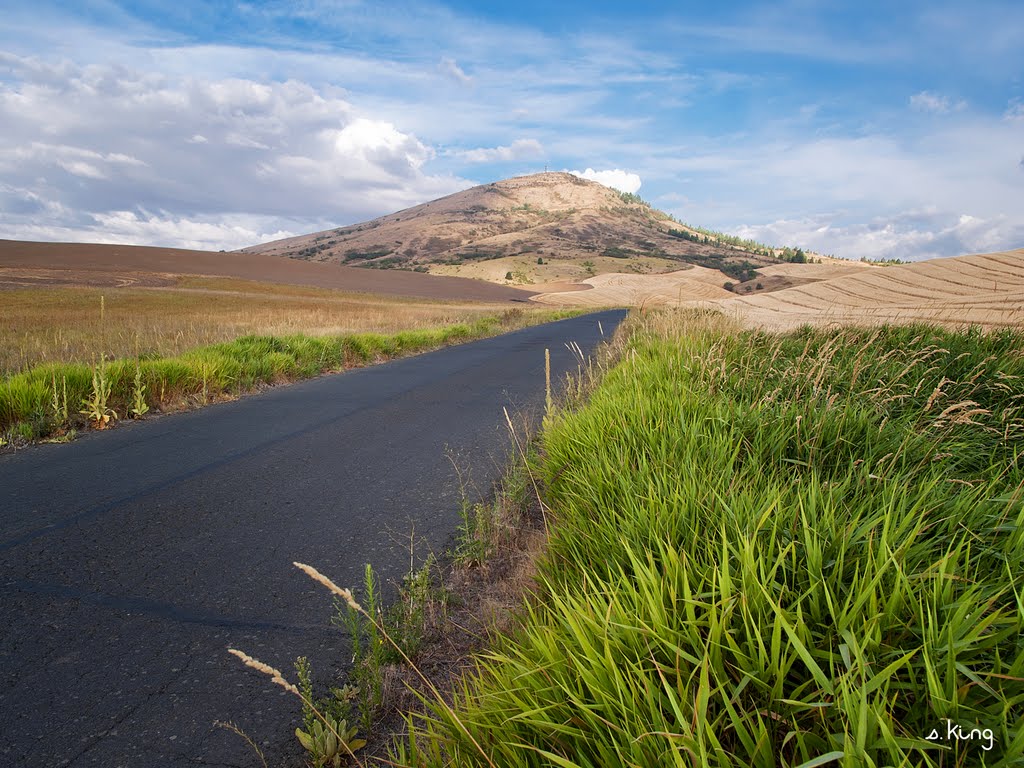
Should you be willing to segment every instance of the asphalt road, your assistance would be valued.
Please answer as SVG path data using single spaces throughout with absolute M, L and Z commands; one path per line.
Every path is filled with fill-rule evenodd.
M 460 489 L 449 455 L 472 479 L 471 495 L 484 496 L 498 477 L 510 444 L 501 408 L 539 411 L 544 402 L 544 348 L 550 348 L 555 377 L 577 365 L 563 344 L 574 340 L 588 353 L 600 340 L 598 320 L 609 335 L 625 314 L 615 310 L 553 323 L 356 371 L 314 379 L 230 402 L 87 435 L 70 444 L 39 446 L 0 458 L 0 764 L 15 766 L 251 766 L 259 763 L 239 737 L 212 725 L 214 720 L 233 721 L 264 746 L 270 765 L 302 764 L 294 735 L 299 702 L 225 652 L 235 646 L 293 676 L 294 657 L 306 654 L 322 675 L 344 664 L 348 653 L 343 633 L 330 626 L 331 597 L 290 564 L 296 560 L 315 565 L 342 585 L 356 585 L 367 561 L 387 579 L 396 579 L 408 564 L 408 536 L 414 528 L 420 556 L 451 544 L 459 522 Z

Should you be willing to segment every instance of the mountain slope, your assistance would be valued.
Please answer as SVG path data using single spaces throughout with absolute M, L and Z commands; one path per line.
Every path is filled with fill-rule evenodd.
M 752 267 L 778 263 L 774 257 L 709 241 L 634 197 L 567 173 L 541 173 L 483 185 L 360 224 L 305 235 L 246 248 L 246 252 L 381 268 L 397 268 L 465 274 L 501 282 L 506 274 L 523 270 L 521 282 L 543 281 L 551 270 L 535 269 L 538 258 L 554 266 L 571 262 L 584 266 L 585 276 L 598 272 L 597 260 L 614 259 L 618 269 L 605 271 L 663 272 L 680 269 L 680 262 L 724 271 L 723 280 L 744 277 Z M 470 265 L 512 258 L 519 259 L 506 270 L 471 270 Z M 564 280 L 572 274 L 552 277 Z

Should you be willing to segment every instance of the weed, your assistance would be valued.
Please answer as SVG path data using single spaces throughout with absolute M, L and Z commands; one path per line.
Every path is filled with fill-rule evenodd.
M 51 380 L 52 386 L 52 391 L 51 406 L 55 422 L 58 427 L 67 424 L 69 416 L 68 407 L 67 380 L 66 376 L 61 376 L 61 385 L 58 389 L 56 373 L 54 373 Z
M 410 562 L 410 570 L 405 574 L 399 593 L 399 599 L 388 612 L 387 624 L 396 642 L 407 656 L 415 658 L 424 640 L 428 623 L 433 618 L 431 614 L 439 605 L 443 612 L 445 604 L 444 591 L 437 587 L 434 575 L 437 563 L 432 552 L 418 569 Z
M 342 759 L 351 758 L 361 765 L 354 754 L 365 745 L 365 740 L 356 738 L 356 729 L 348 726 L 346 721 L 319 709 L 314 701 L 293 684 L 287 680 L 279 670 L 252 657 L 237 649 L 229 648 L 228 652 L 241 660 L 243 664 L 271 677 L 272 682 L 298 697 L 303 705 L 303 712 L 308 707 L 315 719 L 309 732 L 296 728 L 296 735 L 303 747 L 308 749 L 316 767 L 329 764 L 335 767 L 340 766 Z M 252 744 L 251 740 L 237 729 L 231 728 L 239 733 Z M 262 760 L 262 755 L 257 748 L 258 753 Z
M 379 604 L 379 582 L 370 564 L 365 565 L 362 598 L 366 606 L 366 611 L 356 610 L 349 601 L 336 600 L 333 623 L 346 629 L 350 635 L 353 651 L 352 677 L 357 696 L 360 723 L 368 732 L 383 701 L 383 669 L 387 661 L 388 654 L 381 631 L 381 612 Z M 366 621 L 367 615 L 372 618 Z
M 267 768 L 267 763 L 263 752 L 255 741 L 237 725 L 232 722 L 219 721 L 214 721 L 214 726 L 230 731 L 243 739 L 257 756 L 263 768 Z
M 132 396 L 132 403 L 129 411 L 133 418 L 140 418 L 149 412 L 150 408 L 146 400 L 146 385 L 143 381 L 142 369 L 136 361 L 135 374 L 133 381 Z
M 83 408 L 80 412 L 98 429 L 103 429 L 110 425 L 111 420 L 117 420 L 117 413 L 109 405 L 112 387 L 112 383 L 108 375 L 106 361 L 100 360 L 93 369 L 92 376 L 92 387 L 89 396 L 82 399 Z
M 364 747 L 366 743 L 365 739 L 357 738 L 357 726 L 349 727 L 346 720 L 339 720 L 327 714 L 315 720 L 307 731 L 296 727 L 295 733 L 300 743 L 310 754 L 314 768 L 328 765 L 338 768 L 346 758 Z

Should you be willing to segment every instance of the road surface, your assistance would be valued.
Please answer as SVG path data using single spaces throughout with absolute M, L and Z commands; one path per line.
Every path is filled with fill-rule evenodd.
M 258 762 L 239 737 L 213 725 L 214 720 L 233 721 L 264 746 L 270 765 L 302 764 L 294 734 L 299 701 L 225 653 L 235 646 L 294 677 L 293 659 L 306 654 L 322 678 L 347 660 L 346 638 L 330 624 L 331 596 L 290 565 L 295 560 L 313 564 L 342 585 L 357 585 L 365 562 L 393 581 L 407 568 L 409 531 L 421 540 L 419 555 L 451 544 L 459 522 L 460 489 L 450 457 L 472 477 L 471 495 L 484 496 L 498 477 L 510 444 L 502 410 L 540 409 L 544 398 L 544 348 L 551 348 L 554 377 L 577 366 L 564 344 L 574 340 L 587 352 L 615 328 L 625 313 L 610 311 L 548 324 L 351 372 L 326 376 L 229 402 L 86 435 L 69 445 L 40 445 L 0 459 L 0 764 L 16 766 L 250 766 Z

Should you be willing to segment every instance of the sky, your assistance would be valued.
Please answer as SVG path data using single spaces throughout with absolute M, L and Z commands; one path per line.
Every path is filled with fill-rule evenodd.
M 366 220 L 482 183 L 548 169 L 573 171 L 640 196 L 680 220 L 777 245 L 791 245 L 848 258 L 913 260 L 1024 247 L 1024 3 L 994 1 L 646 3 L 564 2 L 363 2 L 359 0 L 217 1 L 5 0 L 0 35 L 0 238 L 130 243 L 223 250 Z

